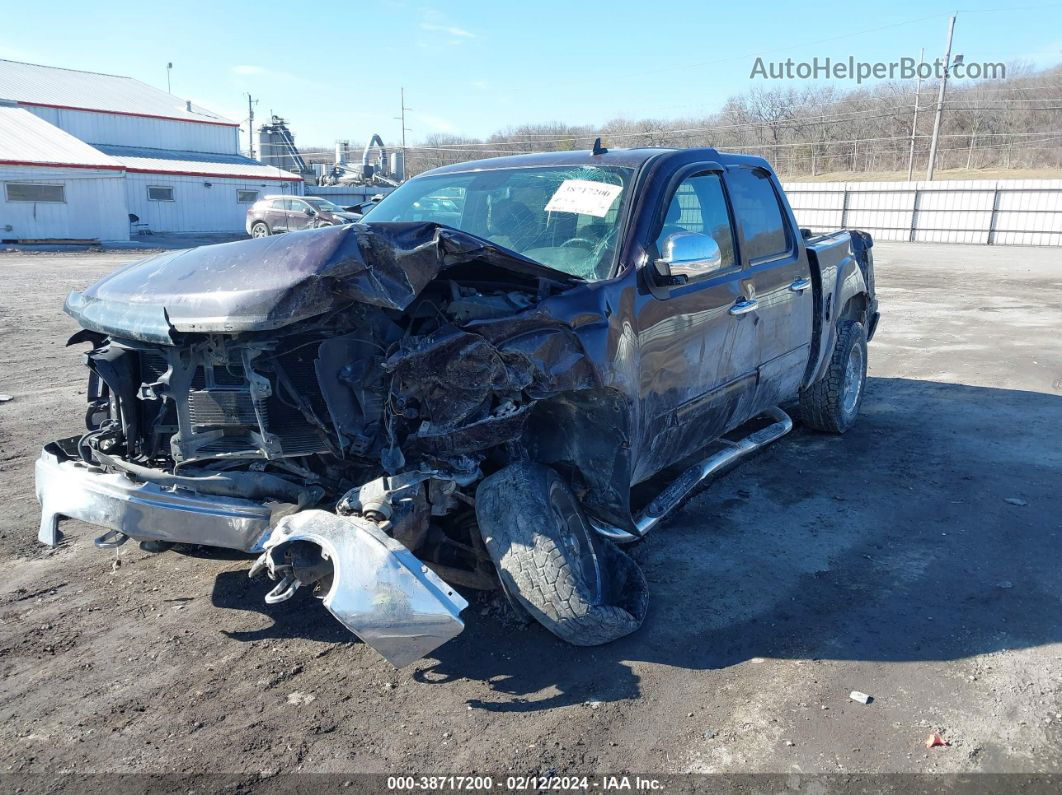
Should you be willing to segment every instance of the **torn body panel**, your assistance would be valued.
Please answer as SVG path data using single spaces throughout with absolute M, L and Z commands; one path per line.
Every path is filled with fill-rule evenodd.
M 281 577 L 286 589 L 274 592 L 290 596 L 300 584 L 298 569 L 285 562 L 285 551 L 298 542 L 308 542 L 318 547 L 331 569 L 322 585 L 324 606 L 347 628 L 398 668 L 408 665 L 457 635 L 465 627 L 458 615 L 468 604 L 456 591 L 422 563 L 402 544 L 386 534 L 373 522 L 357 517 L 345 517 L 312 509 L 282 519 L 270 536 L 257 569 L 266 568 L 273 578 Z

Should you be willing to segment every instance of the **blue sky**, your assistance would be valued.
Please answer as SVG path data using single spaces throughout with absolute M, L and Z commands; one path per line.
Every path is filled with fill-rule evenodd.
M 159 3 L 122 1 L 29 3 L 4 0 L 11 8 L 0 31 L 0 58 L 127 75 L 166 88 L 166 61 L 173 61 L 173 92 L 237 120 L 246 119 L 246 91 L 261 99 L 255 111 L 262 120 L 272 111 L 289 119 L 299 143 L 330 145 L 339 137 L 359 143 L 375 131 L 392 141 L 398 138 L 399 87 L 405 86 L 410 142 L 438 132 L 479 136 L 525 122 L 601 123 L 615 117 L 679 117 L 716 111 L 728 96 L 766 83 L 749 77 L 755 58 L 809 60 L 814 56 L 889 62 L 927 49 L 927 60 L 943 51 L 947 18 L 956 6 L 933 0 L 898 0 L 874 5 L 835 0 L 816 3 L 764 2 L 582 2 L 546 0 L 516 3 L 455 0 L 446 3 L 391 0 L 357 4 L 308 2 L 201 2 Z M 983 0 L 959 9 L 954 48 L 970 61 L 1027 61 L 1040 67 L 1062 63 L 1062 2 Z

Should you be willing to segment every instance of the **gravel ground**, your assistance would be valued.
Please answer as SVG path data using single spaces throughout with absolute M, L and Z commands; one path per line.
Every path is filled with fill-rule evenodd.
M 15 397 L 0 406 L 0 562 L 0 773 L 225 771 L 249 783 L 276 772 L 746 772 L 859 774 L 885 772 L 1062 772 L 1062 488 L 1062 273 L 1058 249 L 882 244 L 875 247 L 883 321 L 870 350 L 870 377 L 860 423 L 842 439 L 800 429 L 711 485 L 633 551 L 651 583 L 651 610 L 640 632 L 608 646 L 589 649 L 565 646 L 537 626 L 519 627 L 497 601 L 473 596 L 463 635 L 399 672 L 345 632 L 310 596 L 270 608 L 263 603 L 264 584 L 246 579 L 250 558 L 190 548 L 151 556 L 130 543 L 111 553 L 94 549 L 92 528 L 66 522 L 67 542 L 52 551 L 38 545 L 31 468 L 42 442 L 77 432 L 83 413 L 85 374 L 78 351 L 63 346 L 74 325 L 60 310 L 64 294 L 141 255 L 127 251 L 68 254 L 0 254 L 0 390 Z M 924 740 L 938 731 L 950 745 L 927 750 Z M 874 697 L 867 705 L 848 699 L 854 689 Z

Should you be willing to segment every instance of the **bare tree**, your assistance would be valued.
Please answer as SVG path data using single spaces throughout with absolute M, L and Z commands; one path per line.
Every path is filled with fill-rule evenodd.
M 500 154 L 589 148 L 597 135 L 611 147 L 663 146 L 668 147 L 712 146 L 720 149 L 763 155 L 786 177 L 859 172 L 905 172 L 915 100 L 915 83 L 911 82 L 883 82 L 870 87 L 847 90 L 831 85 L 755 89 L 730 97 L 715 115 L 669 119 L 647 118 L 616 118 L 596 127 L 558 121 L 510 127 L 482 139 L 436 134 L 409 148 L 408 173 L 416 173 L 436 166 Z M 939 168 L 964 166 L 968 169 L 1056 166 L 1062 159 L 1062 66 L 1036 72 L 1027 63 L 1008 64 L 1006 80 L 950 82 L 941 135 Z M 916 163 L 927 157 L 932 117 L 921 113 L 915 133 Z M 934 81 L 922 83 L 923 107 L 936 90 Z

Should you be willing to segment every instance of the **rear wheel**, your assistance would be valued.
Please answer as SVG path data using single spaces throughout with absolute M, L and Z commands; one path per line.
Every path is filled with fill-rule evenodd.
M 270 230 L 267 224 L 263 222 L 257 222 L 252 225 L 251 232 L 252 238 L 261 238 L 270 236 Z
M 476 516 L 488 551 L 508 592 L 553 634 L 574 645 L 586 646 L 606 643 L 633 632 L 642 624 L 648 605 L 648 589 L 643 575 L 635 562 L 606 539 L 596 537 L 571 489 L 553 469 L 538 463 L 520 462 L 509 466 L 483 480 L 476 493 Z
M 835 433 L 844 433 L 853 425 L 858 415 L 864 393 L 867 367 L 867 346 L 865 330 L 860 322 L 848 321 L 840 326 L 830 363 L 824 376 L 800 395 L 800 416 L 804 423 L 818 430 Z

